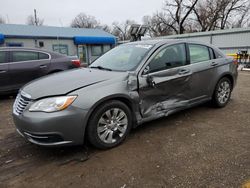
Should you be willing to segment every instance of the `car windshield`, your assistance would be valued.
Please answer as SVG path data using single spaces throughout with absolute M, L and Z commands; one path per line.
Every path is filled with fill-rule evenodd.
M 142 59 L 146 56 L 153 45 L 143 44 L 125 44 L 127 45 L 122 45 L 115 48 L 106 53 L 91 64 L 90 68 L 95 68 L 112 71 L 112 70 L 117 71 L 129 71 L 134 70 L 138 66 Z

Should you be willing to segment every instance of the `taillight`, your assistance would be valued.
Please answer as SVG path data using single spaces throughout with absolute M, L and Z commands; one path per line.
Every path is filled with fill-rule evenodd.
M 80 67 L 81 65 L 81 64 L 80 60 L 76 59 L 78 60 L 71 60 L 72 65 L 77 66 L 75 67 Z

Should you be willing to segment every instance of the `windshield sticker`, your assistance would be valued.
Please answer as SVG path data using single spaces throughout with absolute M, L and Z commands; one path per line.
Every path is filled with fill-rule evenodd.
M 137 45 L 134 47 L 141 48 L 149 49 L 153 46 L 151 45 Z

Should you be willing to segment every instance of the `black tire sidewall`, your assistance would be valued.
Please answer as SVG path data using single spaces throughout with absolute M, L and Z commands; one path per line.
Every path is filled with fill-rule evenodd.
M 230 100 L 231 96 L 232 88 L 232 84 L 230 80 L 231 79 L 226 78 L 228 77 L 223 77 L 225 78 L 220 79 L 216 86 L 214 93 L 213 99 L 215 106 L 221 108 L 221 107 L 225 107 Z M 224 81 L 228 82 L 228 83 L 230 86 L 230 91 L 228 99 L 225 103 L 220 103 L 218 99 L 218 90 L 222 82 L 226 82 Z
M 112 100 L 104 103 L 99 106 L 93 111 L 88 124 L 87 131 L 87 137 L 89 142 L 96 147 L 100 149 L 106 149 L 111 148 L 117 146 L 125 140 L 127 136 L 131 129 L 132 125 L 132 115 L 131 111 L 128 107 L 127 105 L 122 102 L 116 100 Z M 124 135 L 121 139 L 116 142 L 111 144 L 105 143 L 100 139 L 97 132 L 97 127 L 100 117 L 108 110 L 112 108 L 119 108 L 123 110 L 126 114 L 128 119 L 128 124 L 127 129 Z

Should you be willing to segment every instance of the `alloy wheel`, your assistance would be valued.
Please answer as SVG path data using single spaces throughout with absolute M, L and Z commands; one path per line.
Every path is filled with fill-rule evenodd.
M 116 142 L 120 139 L 125 135 L 128 125 L 128 118 L 126 114 L 122 109 L 118 108 L 112 108 L 103 113 L 98 122 L 97 129 L 98 136 L 102 142 L 103 141 L 104 143 L 111 144 Z

